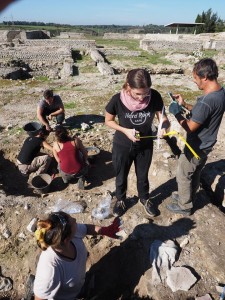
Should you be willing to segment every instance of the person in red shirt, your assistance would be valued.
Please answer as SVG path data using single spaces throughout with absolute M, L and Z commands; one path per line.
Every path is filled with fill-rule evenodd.
M 73 137 L 69 136 L 68 130 L 61 125 L 56 127 L 55 132 L 56 140 L 53 145 L 53 153 L 55 158 L 58 163 L 58 168 L 64 182 L 64 183 L 68 183 L 72 178 L 79 178 L 78 183 L 79 188 L 82 189 L 84 188 L 84 175 L 86 175 L 88 170 L 88 160 L 87 151 L 83 145 L 81 141 L 77 136 Z

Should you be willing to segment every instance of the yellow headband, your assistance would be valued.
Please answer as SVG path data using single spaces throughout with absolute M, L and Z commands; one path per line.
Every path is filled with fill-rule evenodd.
M 37 241 L 42 242 L 44 241 L 44 236 L 47 230 L 45 229 L 47 228 L 40 228 L 35 231 L 35 236 L 37 240 Z

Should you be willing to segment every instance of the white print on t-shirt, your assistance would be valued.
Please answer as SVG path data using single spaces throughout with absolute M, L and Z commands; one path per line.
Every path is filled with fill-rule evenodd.
M 135 125 L 141 125 L 145 123 L 146 119 L 146 118 L 151 116 L 151 113 L 150 112 L 139 111 L 137 112 L 126 113 L 125 116 L 126 120 L 127 118 L 130 119 L 130 122 Z

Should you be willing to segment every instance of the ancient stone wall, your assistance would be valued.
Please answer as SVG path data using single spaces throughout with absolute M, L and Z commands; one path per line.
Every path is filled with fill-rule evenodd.
M 85 35 L 83 33 L 69 32 L 60 32 L 60 35 L 57 37 L 61 38 L 65 38 L 78 39 L 85 39 Z
M 154 51 L 161 50 L 169 50 L 167 49 L 175 50 L 190 51 L 201 50 L 203 47 L 202 42 L 192 41 L 194 42 L 182 41 L 157 41 L 149 40 L 145 39 L 147 40 L 141 40 L 140 43 L 140 48 L 147 51 L 152 50 L 156 50 Z
M 136 34 L 120 33 L 105 33 L 103 37 L 105 39 L 125 39 L 123 40 L 130 39 L 141 39 L 145 38 L 146 35 L 144 34 Z
M 108 49 L 101 49 L 101 51 L 104 55 L 108 56 L 113 55 L 128 56 L 132 56 L 134 57 L 139 56 L 141 55 L 141 51 L 134 51 L 124 50 Z
M 64 47 L 66 46 L 71 48 L 72 49 L 87 49 L 92 47 L 96 48 L 96 44 L 95 40 L 78 40 L 60 39 L 52 39 L 50 40 L 27 40 L 26 43 L 27 46 L 51 46 Z

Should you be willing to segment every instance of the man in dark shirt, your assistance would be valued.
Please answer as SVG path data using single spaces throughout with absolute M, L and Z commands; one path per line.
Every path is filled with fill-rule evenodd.
M 196 193 L 199 187 L 201 171 L 206 163 L 208 154 L 212 151 L 213 146 L 215 145 L 219 128 L 225 109 L 225 93 L 224 88 L 221 87 L 217 80 L 218 74 L 218 68 L 215 62 L 212 59 L 206 58 L 201 60 L 194 65 L 193 74 L 194 81 L 197 85 L 199 89 L 203 91 L 203 96 L 199 97 L 195 105 L 191 105 L 185 102 L 181 95 L 173 95 L 177 102 L 174 102 L 170 104 L 169 110 L 175 117 L 179 123 L 187 132 L 187 141 L 199 157 L 199 159 L 195 157 L 189 149 L 185 146 L 183 153 L 180 155 L 178 163 L 176 178 L 178 186 L 178 193 L 174 193 L 172 197 L 174 201 L 166 207 L 172 212 L 186 215 L 190 215 Z M 190 111 L 190 119 L 184 118 L 181 113 L 181 105 Z
M 38 105 L 37 110 L 37 117 L 41 123 L 42 124 L 46 127 L 46 130 L 51 131 L 51 128 L 49 124 L 49 120 L 52 120 L 55 116 L 57 124 L 62 124 L 65 118 L 65 114 L 64 107 L 63 103 L 59 95 L 54 95 L 52 90 L 46 90 L 43 95 L 43 99 L 41 99 Z
M 17 164 L 18 168 L 22 175 L 27 176 L 31 173 L 36 172 L 36 175 L 43 173 L 45 173 L 48 169 L 51 162 L 51 157 L 48 155 L 38 155 L 42 147 L 43 147 L 51 151 L 52 151 L 52 147 L 45 141 L 48 135 L 46 132 L 47 131 L 43 128 L 39 130 L 35 136 L 30 136 L 25 140 L 17 158 Z

